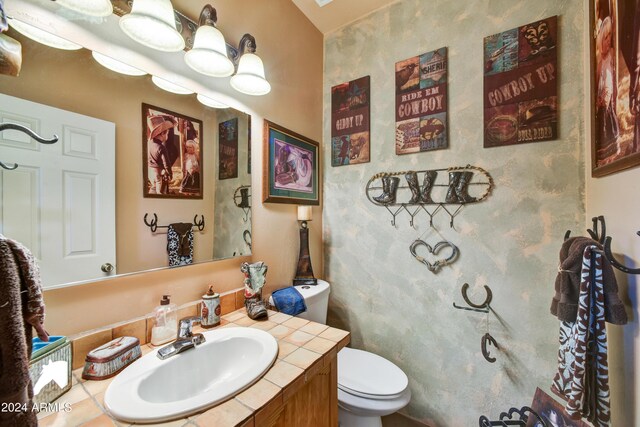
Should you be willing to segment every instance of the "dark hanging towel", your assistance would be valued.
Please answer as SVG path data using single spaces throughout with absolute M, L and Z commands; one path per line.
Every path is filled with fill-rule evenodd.
M 178 266 L 189 265 L 193 263 L 193 240 L 192 223 L 173 223 L 168 226 L 168 230 L 167 237 L 168 241 L 167 245 L 167 249 L 169 257 L 169 267 Z
M 29 375 L 29 362 L 32 346 L 32 327 L 35 327 L 39 337 L 44 341 L 48 341 L 48 335 L 43 326 L 45 308 L 42 294 L 39 270 L 34 258 L 30 251 L 19 243 L 0 235 L 0 329 L 2 333 L 0 337 L 0 403 L 13 404 L 22 410 L 0 412 L 0 427 L 26 427 L 37 426 L 37 418 L 32 406 L 33 388 Z

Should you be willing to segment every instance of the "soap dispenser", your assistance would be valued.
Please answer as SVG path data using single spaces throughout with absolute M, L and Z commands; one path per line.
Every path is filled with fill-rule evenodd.
M 169 295 L 163 295 L 159 306 L 155 307 L 153 314 L 154 322 L 151 333 L 151 344 L 155 346 L 166 343 L 175 339 L 177 334 L 177 305 L 170 303 Z

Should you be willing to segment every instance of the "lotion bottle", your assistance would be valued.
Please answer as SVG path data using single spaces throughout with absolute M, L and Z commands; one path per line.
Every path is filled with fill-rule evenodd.
M 175 339 L 177 334 L 177 305 L 170 303 L 169 295 L 163 295 L 159 306 L 155 307 L 153 314 L 154 320 L 154 325 L 151 332 L 151 344 L 155 346 L 161 345 Z

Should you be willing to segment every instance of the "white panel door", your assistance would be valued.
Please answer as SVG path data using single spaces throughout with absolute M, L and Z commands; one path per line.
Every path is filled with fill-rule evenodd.
M 39 261 L 44 287 L 50 287 L 103 277 L 116 272 L 104 273 L 100 267 L 106 263 L 115 264 L 115 124 L 105 121 L 5 95 L 0 94 L 0 123 L 17 123 L 28 127 L 44 138 L 50 138 L 55 134 L 59 136 L 59 141 L 51 145 L 40 144 L 25 134 L 12 130 L 0 132 L 0 160 L 7 164 L 18 163 L 19 167 L 15 170 L 0 169 L 0 233 L 21 242 L 31 249 Z

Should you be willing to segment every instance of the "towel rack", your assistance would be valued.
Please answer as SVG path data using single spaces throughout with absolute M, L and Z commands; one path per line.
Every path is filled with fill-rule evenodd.
M 619 270 L 629 274 L 637 275 L 640 274 L 640 268 L 630 268 L 615 259 L 611 249 L 612 238 L 606 235 L 606 223 L 603 215 L 592 218 L 593 229 L 588 229 L 587 231 L 591 238 L 604 246 L 604 250 L 600 251 L 611 265 Z M 563 239 L 566 240 L 570 237 L 571 231 L 567 230 Z M 636 233 L 640 236 L 640 230 Z
M 479 418 L 479 427 L 518 426 L 526 426 L 530 416 L 535 417 L 536 425 L 543 427 L 548 427 L 549 425 L 539 414 L 529 407 L 525 406 L 521 408 L 510 408 L 508 412 L 502 412 L 499 417 L 499 420 L 495 421 L 491 421 L 484 415 Z M 518 415 L 518 419 L 513 418 L 516 413 Z
M 55 144 L 58 140 L 58 136 L 54 134 L 52 139 L 47 139 L 43 138 L 30 129 L 22 125 L 11 123 L 2 123 L 0 126 L 0 132 L 7 130 L 16 130 L 26 134 L 40 143 L 45 144 Z M 14 170 L 19 166 L 15 163 L 11 166 L 0 161 L 0 167 L 1 167 L 7 170 Z
M 147 219 L 149 214 L 145 213 L 144 218 L 144 223 L 150 228 L 153 233 L 159 228 L 168 228 L 168 225 L 158 225 L 158 218 L 156 213 L 153 213 L 153 219 L 150 220 L 150 223 Z M 196 227 L 199 231 L 203 231 L 205 227 L 205 220 L 203 215 L 200 215 L 201 219 L 199 221 L 197 213 L 193 220 L 192 227 Z

